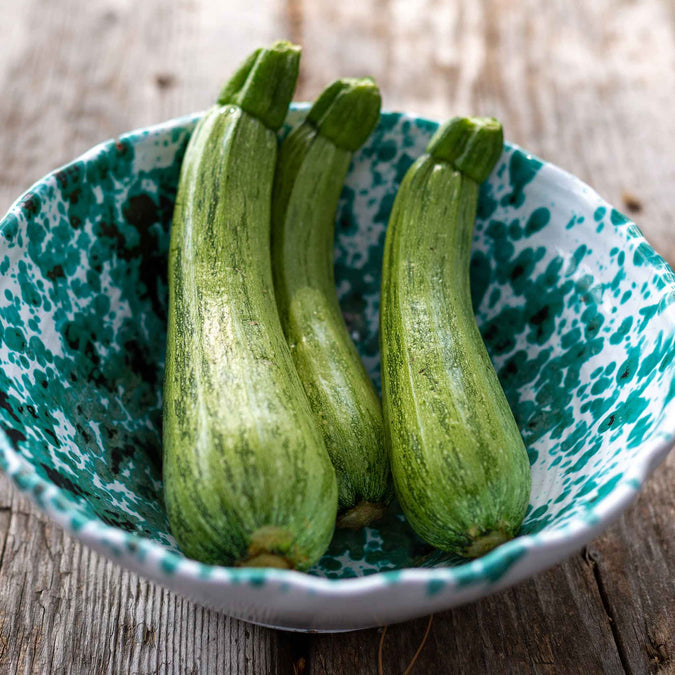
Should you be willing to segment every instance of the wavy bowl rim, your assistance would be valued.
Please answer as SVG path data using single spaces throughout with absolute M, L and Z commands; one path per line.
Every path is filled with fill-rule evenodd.
M 593 504 L 591 509 L 561 525 L 532 534 L 521 535 L 495 549 L 481 558 L 458 566 L 431 568 L 408 568 L 378 572 L 355 578 L 339 579 L 320 577 L 299 571 L 268 568 L 240 568 L 209 565 L 183 557 L 151 539 L 109 525 L 96 516 L 90 516 L 62 489 L 49 480 L 38 475 L 34 466 L 13 448 L 4 431 L 0 428 L 0 470 L 7 474 L 19 491 L 27 495 L 38 508 L 77 539 L 85 544 L 103 551 L 111 561 L 126 566 L 120 559 L 120 546 L 126 545 L 125 554 L 135 559 L 135 567 L 153 579 L 159 577 L 151 566 L 154 561 L 169 562 L 163 568 L 167 578 L 179 578 L 228 586 L 253 581 L 276 582 L 294 590 L 308 592 L 322 598 L 357 595 L 401 585 L 426 586 L 433 582 L 456 586 L 465 576 L 471 585 L 486 584 L 487 589 L 498 584 L 499 580 L 490 579 L 484 568 L 484 563 L 508 562 L 513 553 L 522 552 L 529 568 L 510 583 L 546 569 L 563 560 L 603 530 L 633 502 L 649 477 L 675 444 L 675 406 L 671 403 L 660 426 L 642 446 L 636 458 L 641 460 L 623 474 L 609 493 Z M 8 216 L 20 215 L 23 200 L 54 178 L 57 173 L 77 162 L 91 161 L 112 143 L 123 140 L 138 142 L 149 135 L 162 133 L 194 123 L 203 115 L 203 111 L 180 116 L 154 125 L 138 128 L 101 142 L 36 181 L 17 198 L 0 221 L 0 235 Z M 566 184 L 584 199 L 594 199 L 609 209 L 614 208 L 590 186 L 569 172 L 525 150 L 517 144 L 505 142 L 506 150 L 520 150 L 529 158 L 536 159 L 552 173 L 552 180 Z M 383 111 L 382 117 L 403 119 L 437 128 L 439 122 L 411 112 Z M 671 266 L 654 250 L 658 266 L 650 265 L 660 277 Z M 556 547 L 563 549 L 553 562 L 537 554 Z M 636 224 L 626 216 L 626 225 L 632 225 L 638 232 L 636 239 L 653 249 Z M 675 290 L 673 279 L 666 279 L 660 296 Z M 290 111 L 304 111 L 310 103 L 294 103 Z M 594 518 L 587 519 L 591 510 Z

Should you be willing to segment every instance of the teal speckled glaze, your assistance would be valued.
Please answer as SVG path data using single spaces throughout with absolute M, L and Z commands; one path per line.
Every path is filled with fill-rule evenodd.
M 500 161 L 481 191 L 471 265 L 473 301 L 478 323 L 527 446 L 533 473 L 531 502 L 520 537 L 469 563 L 432 549 L 413 534 L 395 504 L 376 528 L 337 532 L 328 552 L 309 574 L 277 570 L 253 570 L 210 567 L 183 558 L 170 533 L 162 504 L 160 430 L 167 291 L 166 268 L 170 224 L 182 156 L 197 115 L 139 131 L 103 144 L 34 185 L 0 222 L 0 467 L 52 517 L 86 543 L 124 565 L 190 597 L 244 619 L 294 629 L 343 630 L 410 618 L 465 602 L 515 582 L 571 554 L 625 507 L 672 444 L 675 428 L 675 275 L 630 221 L 577 179 L 507 143 Z M 428 120 L 387 112 L 366 145 L 354 156 L 336 217 L 335 278 L 345 318 L 368 370 L 379 387 L 378 320 L 380 273 L 385 230 L 397 187 L 409 166 L 423 151 L 437 124 Z M 306 107 L 294 109 L 283 133 L 299 120 Z

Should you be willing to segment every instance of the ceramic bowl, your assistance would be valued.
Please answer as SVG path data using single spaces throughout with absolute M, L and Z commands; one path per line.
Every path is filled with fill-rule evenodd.
M 183 153 L 198 114 L 134 132 L 98 146 L 40 181 L 21 197 L 0 224 L 0 466 L 49 516 L 83 542 L 119 563 L 185 596 L 244 620 L 288 629 L 337 631 L 399 621 L 452 607 L 506 587 L 561 560 L 582 547 L 627 506 L 674 441 L 675 276 L 632 223 L 578 179 L 508 143 L 498 165 L 481 190 L 471 265 L 473 298 L 479 326 L 525 440 L 533 470 L 532 500 L 519 537 L 469 563 L 434 550 L 414 535 L 395 506 L 375 528 L 336 534 L 327 554 L 309 574 L 280 570 L 210 567 L 184 558 L 176 547 L 165 517 L 161 488 L 161 396 L 167 299 L 166 262 L 172 210 Z M 407 168 L 423 151 L 437 123 L 410 115 L 387 112 L 364 148 L 355 155 L 341 199 L 336 224 L 336 282 L 345 317 L 367 367 L 379 386 L 377 318 L 383 239 L 396 190 Z M 290 113 L 289 124 L 298 122 L 303 106 Z

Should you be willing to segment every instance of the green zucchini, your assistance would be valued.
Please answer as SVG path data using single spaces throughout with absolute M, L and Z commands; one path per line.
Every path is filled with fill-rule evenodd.
M 502 125 L 490 118 L 454 118 L 440 128 L 430 142 L 426 152 L 407 172 L 396 197 L 386 235 L 382 282 L 380 330 L 384 410 L 395 490 L 407 519 L 416 532 L 434 546 L 467 557 L 478 557 L 516 534 L 527 509 L 531 483 L 530 468 L 524 443 L 479 332 L 472 309 L 469 278 L 471 243 L 480 183 L 486 179 L 501 154 L 503 143 Z
M 339 526 L 358 528 L 382 515 L 392 493 L 380 399 L 350 337 L 339 306 L 334 279 L 333 256 L 335 211 L 353 152 L 362 145 L 378 121 L 381 100 L 379 91 L 372 79 L 338 79 L 319 96 L 302 124 L 292 131 L 282 144 L 276 170 L 272 212 L 272 253 L 276 299 L 283 327 L 295 365 L 323 434 L 324 440 L 337 474 Z
M 271 201 L 277 146 L 276 131 L 284 120 L 298 74 L 299 48 L 285 42 L 253 53 L 222 90 L 218 103 L 201 118 L 192 136 L 183 161 L 171 233 L 169 265 L 169 312 L 164 392 L 163 467 L 164 492 L 169 524 L 180 548 L 188 556 L 209 563 L 306 569 L 323 554 L 332 536 L 337 505 L 336 477 L 284 338 L 274 298 L 270 245 Z

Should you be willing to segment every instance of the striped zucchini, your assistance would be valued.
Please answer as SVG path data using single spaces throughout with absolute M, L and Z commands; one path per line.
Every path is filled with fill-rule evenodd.
M 367 79 L 338 79 L 319 96 L 302 124 L 292 131 L 282 144 L 276 170 L 272 215 L 272 253 L 276 298 L 280 316 L 296 367 L 304 386 L 337 474 L 339 526 L 358 528 L 382 515 L 392 493 L 380 400 L 350 337 L 339 306 L 335 285 L 333 264 L 334 220 L 340 194 L 353 152 L 367 139 L 379 119 L 380 93 L 374 81 Z
M 207 111 L 195 129 L 184 157 L 172 227 L 169 264 L 169 312 L 164 393 L 163 470 L 165 500 L 171 530 L 185 555 L 209 563 L 306 569 L 323 554 L 332 536 L 337 506 L 336 477 L 284 338 L 274 298 L 270 247 L 271 201 L 277 146 L 276 131 L 284 120 L 297 78 L 300 49 L 285 42 L 253 53 L 222 90 L 217 105 Z
M 418 534 L 434 546 L 467 557 L 478 557 L 516 534 L 527 508 L 531 482 L 529 462 L 523 441 L 480 335 L 472 309 L 469 281 L 470 251 L 480 183 L 486 179 L 501 154 L 503 143 L 502 127 L 496 120 L 484 118 L 453 118 L 436 132 L 423 156 L 408 170 L 397 195 L 387 230 L 383 268 L 380 328 L 384 410 L 395 488 L 406 517 Z

